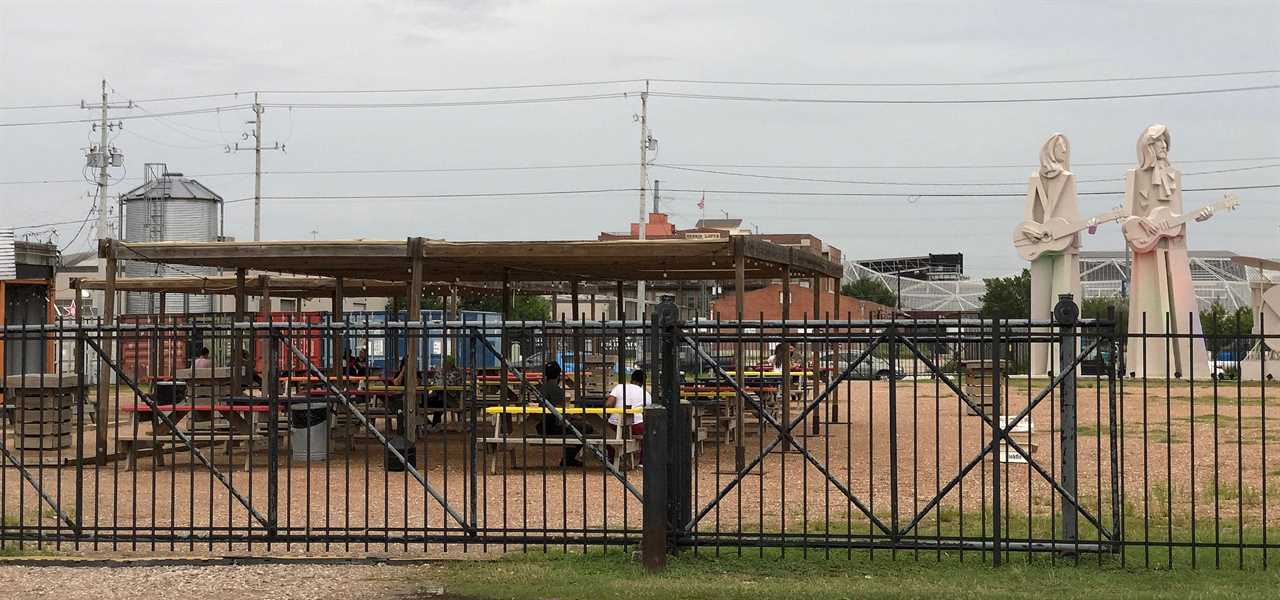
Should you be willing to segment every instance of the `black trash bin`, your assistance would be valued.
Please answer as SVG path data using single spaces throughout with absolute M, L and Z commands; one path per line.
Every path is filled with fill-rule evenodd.
M 183 403 L 186 398 L 187 386 L 186 382 L 180 381 L 156 381 L 154 384 L 154 397 L 157 404 L 164 405 L 175 405 Z
M 399 459 L 390 451 L 392 447 L 403 456 L 407 458 L 408 462 L 416 468 L 416 453 L 406 438 L 397 435 L 388 438 L 388 447 L 385 453 L 385 468 L 390 472 L 401 472 L 406 470 L 403 462 Z
M 289 408 L 292 458 L 297 461 L 321 461 L 327 459 L 329 410 L 327 402 L 292 403 Z

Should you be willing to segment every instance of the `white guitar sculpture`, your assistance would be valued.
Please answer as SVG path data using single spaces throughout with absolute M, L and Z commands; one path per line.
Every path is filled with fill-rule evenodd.
M 1031 221 L 1024 221 L 1016 227 L 1013 233 L 1013 243 L 1022 258 L 1031 261 L 1048 252 L 1059 252 L 1065 250 L 1070 244 L 1075 233 L 1095 227 L 1100 224 L 1124 219 L 1128 216 L 1122 208 L 1117 208 L 1105 213 L 1086 219 L 1072 221 L 1061 217 L 1052 218 L 1042 223 Z
M 1124 235 L 1136 253 L 1152 251 L 1161 239 L 1182 235 L 1183 226 L 1192 219 L 1203 220 L 1212 215 L 1216 209 L 1233 210 L 1240 204 L 1238 198 L 1232 194 L 1227 194 L 1219 202 L 1203 207 L 1195 212 L 1177 215 L 1166 207 L 1160 207 L 1153 210 L 1145 217 L 1131 217 L 1125 220 L 1122 226 Z

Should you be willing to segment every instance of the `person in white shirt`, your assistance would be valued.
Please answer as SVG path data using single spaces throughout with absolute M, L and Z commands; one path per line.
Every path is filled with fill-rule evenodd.
M 630 383 L 617 385 L 609 392 L 608 407 L 643 408 L 651 404 L 652 398 L 644 389 L 646 375 L 643 370 L 636 369 L 630 376 Z M 630 434 L 633 439 L 643 439 L 644 431 L 643 414 L 633 414 L 631 418 Z M 608 419 L 611 425 L 616 428 L 622 426 L 623 414 L 611 414 Z M 642 461 L 642 450 L 637 455 L 637 465 Z M 612 455 L 612 447 L 609 451 Z

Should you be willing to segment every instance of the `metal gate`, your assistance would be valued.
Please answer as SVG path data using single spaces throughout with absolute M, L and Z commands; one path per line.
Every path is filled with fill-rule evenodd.
M 706 373 L 699 389 L 724 390 L 734 401 L 712 407 L 682 391 L 674 358 L 666 363 L 677 374 L 661 380 L 667 418 L 662 444 L 668 445 L 669 547 L 698 549 L 797 548 L 804 552 L 858 549 L 941 553 L 977 551 L 998 563 L 1007 552 L 1105 553 L 1115 551 L 1121 538 L 1119 453 L 1116 442 L 1116 384 L 1112 370 L 1091 382 L 1098 402 L 1089 409 L 1089 427 L 1106 429 L 1084 454 L 1077 445 L 1079 364 L 1103 346 L 1114 347 L 1113 326 L 1099 322 L 953 321 L 876 321 L 678 322 L 665 304 L 657 316 L 663 348 L 682 346 L 691 350 Z M 1009 375 L 1011 349 L 1020 345 L 1055 354 L 1060 359 L 1045 385 Z M 687 440 L 707 436 L 707 424 L 731 421 L 733 451 L 682 464 Z M 717 348 L 777 348 L 768 365 L 737 364 L 731 373 L 714 355 Z M 1081 493 L 1080 477 L 1089 478 L 1088 493 Z M 873 380 L 888 369 L 889 381 Z M 706 418 L 709 410 L 731 412 Z M 868 373 L 872 380 L 853 382 Z
M 111 326 L 65 324 L 4 329 L 4 342 L 49 349 L 51 372 L 5 373 L 6 397 L 0 451 L 6 466 L 0 470 L 0 546 L 45 551 L 249 552 L 322 553 L 471 550 L 623 545 L 639 541 L 643 487 L 638 473 L 610 458 L 610 431 L 587 428 L 580 415 L 605 415 L 604 409 L 580 410 L 548 401 L 539 385 L 545 353 L 512 359 L 491 339 L 496 328 L 504 340 L 537 335 L 547 348 L 598 345 L 604 338 L 636 340 L 649 334 L 639 323 L 378 322 L 379 335 L 401 338 L 419 350 L 445 339 L 459 364 L 498 364 L 497 369 L 460 368 L 457 384 L 436 379 L 442 365 L 431 365 L 422 351 L 417 394 L 405 389 L 396 370 L 358 377 L 306 348 L 344 348 L 348 339 L 375 339 L 367 330 L 342 322 L 193 322 Z M 192 368 L 185 353 L 164 351 L 185 346 L 185 339 L 244 353 L 243 392 L 228 391 L 227 367 Z M 494 438 L 495 423 L 514 414 L 554 425 L 554 439 Z M 168 368 L 147 370 L 119 359 L 123 348 L 146 345 Z M 568 468 L 558 462 L 560 448 L 577 449 L 589 468 Z M 309 410 L 327 415 L 324 435 L 303 423 Z M 75 347 L 69 365 L 51 359 L 64 346 Z M 143 373 L 182 373 L 182 384 Z M 99 373 L 100 386 L 88 385 L 87 373 Z M 215 365 L 237 362 L 226 355 L 214 357 Z M 313 448 L 324 448 L 325 460 L 312 459 Z M 41 423 L 36 414 L 55 414 Z M 416 396 L 416 410 L 404 399 Z

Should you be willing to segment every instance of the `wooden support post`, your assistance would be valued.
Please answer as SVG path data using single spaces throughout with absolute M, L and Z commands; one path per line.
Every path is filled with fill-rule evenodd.
M 49 279 L 49 284 L 46 289 L 46 324 L 52 325 L 57 324 L 58 320 L 56 305 L 56 278 Z M 46 372 L 57 372 L 61 370 L 56 367 L 56 356 L 61 339 L 58 343 L 52 344 L 44 344 L 42 348 L 44 367 Z M 4 298 L 0 298 L 1 303 Z
M 841 292 L 840 288 L 843 281 L 839 278 L 835 278 L 833 282 L 833 316 L 838 322 L 841 318 L 841 311 L 840 307 L 841 299 Z M 833 391 L 830 406 L 829 423 L 839 423 L 839 416 L 840 389 L 843 384 L 839 384 Z M 838 341 L 835 346 L 837 352 L 834 353 L 836 357 L 843 356 L 844 348 Z M 833 362 L 833 367 L 838 371 L 839 367 L 839 358 Z M 838 376 L 838 372 L 833 372 L 833 377 Z M 838 332 L 842 328 L 837 328 Z
M 236 283 L 234 299 L 233 327 L 231 337 L 232 395 L 237 396 L 242 395 L 244 386 L 243 376 L 245 368 L 245 354 L 244 343 L 241 337 L 240 330 L 235 328 L 235 324 L 243 321 L 245 317 L 246 305 L 246 270 L 242 268 L 236 268 Z
M 99 359 L 99 371 L 96 400 L 95 432 L 96 464 L 105 466 L 108 455 L 107 434 L 108 405 L 112 388 L 110 384 L 112 377 L 111 363 L 114 349 L 114 336 L 107 328 L 114 326 L 115 311 L 117 259 L 113 240 L 103 240 L 100 244 L 99 255 L 105 258 L 105 284 L 101 321 L 101 325 L 105 328 L 100 332 L 99 341 L 103 352 Z
M 571 318 L 568 320 L 578 320 L 582 318 L 579 305 L 579 281 L 575 279 L 572 280 L 570 285 L 571 295 Z
M 626 320 L 625 310 L 624 283 L 623 281 L 616 281 L 616 316 L 617 320 L 622 321 Z
M 258 320 L 270 324 L 272 320 L 272 302 L 270 284 L 270 275 L 259 275 L 260 299 L 258 313 Z M 272 354 L 267 345 L 272 343 L 272 336 L 268 333 L 256 334 L 261 338 L 258 343 L 255 361 L 255 372 L 266 374 L 269 367 L 273 369 L 277 365 L 268 365 L 267 362 Z M 274 389 L 278 381 L 267 380 L 264 376 L 263 387 L 264 393 Z
M 419 420 L 418 393 L 418 355 L 419 337 L 416 330 L 411 328 L 406 330 L 407 335 L 403 403 L 405 414 L 405 431 L 402 432 L 408 442 L 409 452 L 416 452 L 415 445 Z M 408 245 L 411 265 L 407 301 L 406 324 L 421 322 L 421 301 L 424 259 L 423 238 L 410 238 Z M 406 456 L 408 462 L 416 464 L 414 460 Z
M 7 297 L 6 283 L 0 279 L 0 328 L 4 327 L 7 323 L 6 313 Z M 5 362 L 5 336 L 0 336 L 0 369 L 3 369 Z M 5 392 L 0 388 L 0 396 Z
M 74 373 L 77 377 L 81 387 L 77 391 L 77 397 L 83 400 L 86 396 L 83 382 L 87 381 L 85 371 L 85 346 L 83 341 L 85 337 L 82 327 L 83 323 L 83 312 L 82 283 L 80 278 L 72 278 L 69 282 L 74 294 L 73 303 L 74 318 L 77 329 L 75 346 Z M 83 402 L 81 402 L 77 416 L 77 426 L 82 428 L 84 423 Z M 76 443 L 78 450 L 78 458 L 83 458 L 82 453 L 84 442 L 82 432 Z M 4 323 L 2 313 L 4 309 L 0 308 L 0 327 Z M 3 304 L 3 294 L 0 294 L 0 304 Z M 3 360 L 3 353 L 0 351 L 0 360 Z
M 162 366 L 160 357 L 162 353 L 158 348 L 153 348 L 151 355 L 150 373 L 153 383 L 160 372 Z M 159 310 L 155 320 L 156 325 L 160 325 L 165 323 L 166 307 L 166 293 L 159 293 Z
M 511 354 L 510 350 L 512 342 L 509 332 L 508 324 L 511 319 L 513 300 L 511 294 L 509 269 L 504 269 L 501 292 L 502 296 L 501 303 L 502 316 L 504 325 L 502 331 L 502 351 L 504 360 L 509 362 Z M 504 366 L 500 371 L 500 392 L 503 405 L 508 401 L 508 380 L 510 376 L 508 369 Z
M 743 332 L 745 305 L 745 257 L 741 243 L 734 243 L 735 259 L 735 304 L 738 338 L 735 347 L 735 360 L 736 382 L 738 388 L 743 390 L 744 384 L 745 358 Z M 745 465 L 745 442 L 744 438 L 745 430 L 744 419 L 745 403 L 742 395 L 738 393 L 735 397 L 734 415 L 735 461 L 735 472 L 741 473 Z
M 626 333 L 625 326 L 620 325 L 618 330 L 616 370 L 617 384 L 625 384 L 627 380 L 625 370 Z M 625 309 L 624 282 L 620 280 L 616 282 L 616 293 L 617 297 L 616 308 L 619 323 L 625 323 L 626 319 Z
M 570 328 L 572 354 L 575 390 L 575 398 L 584 398 L 585 380 L 582 356 L 584 346 L 583 341 L 584 327 L 575 329 Z M 572 279 L 570 285 L 571 321 L 583 320 L 579 304 L 580 287 L 578 279 Z M 569 365 L 561 365 L 566 368 Z
M 345 349 L 345 330 L 330 330 L 332 349 L 333 377 L 340 381 L 345 371 L 344 357 Z M 339 276 L 334 278 L 334 289 L 332 295 L 330 317 L 331 322 L 343 322 L 345 318 L 344 313 L 345 294 L 343 277 Z
M 791 421 L 791 393 L 792 389 L 791 376 L 791 350 L 788 338 L 788 329 L 785 323 L 790 319 L 791 297 L 791 268 L 789 263 L 783 266 L 781 309 L 783 325 L 781 329 L 781 351 L 777 357 L 782 379 L 782 420 L 784 427 L 790 427 Z M 787 431 L 786 436 L 790 437 L 791 433 Z M 785 449 L 790 450 L 789 444 Z
M 810 392 L 816 397 L 820 392 L 819 386 L 820 382 L 819 373 L 819 351 L 818 336 L 812 334 L 817 328 L 811 326 L 808 344 L 810 349 L 810 357 L 804 370 L 812 369 L 813 373 L 810 379 Z M 812 306 L 811 323 L 816 323 L 821 320 L 821 305 L 820 301 L 821 295 L 821 277 L 813 276 L 810 283 L 812 299 Z M 815 408 L 812 412 L 811 434 L 816 436 L 819 432 L 821 411 Z

